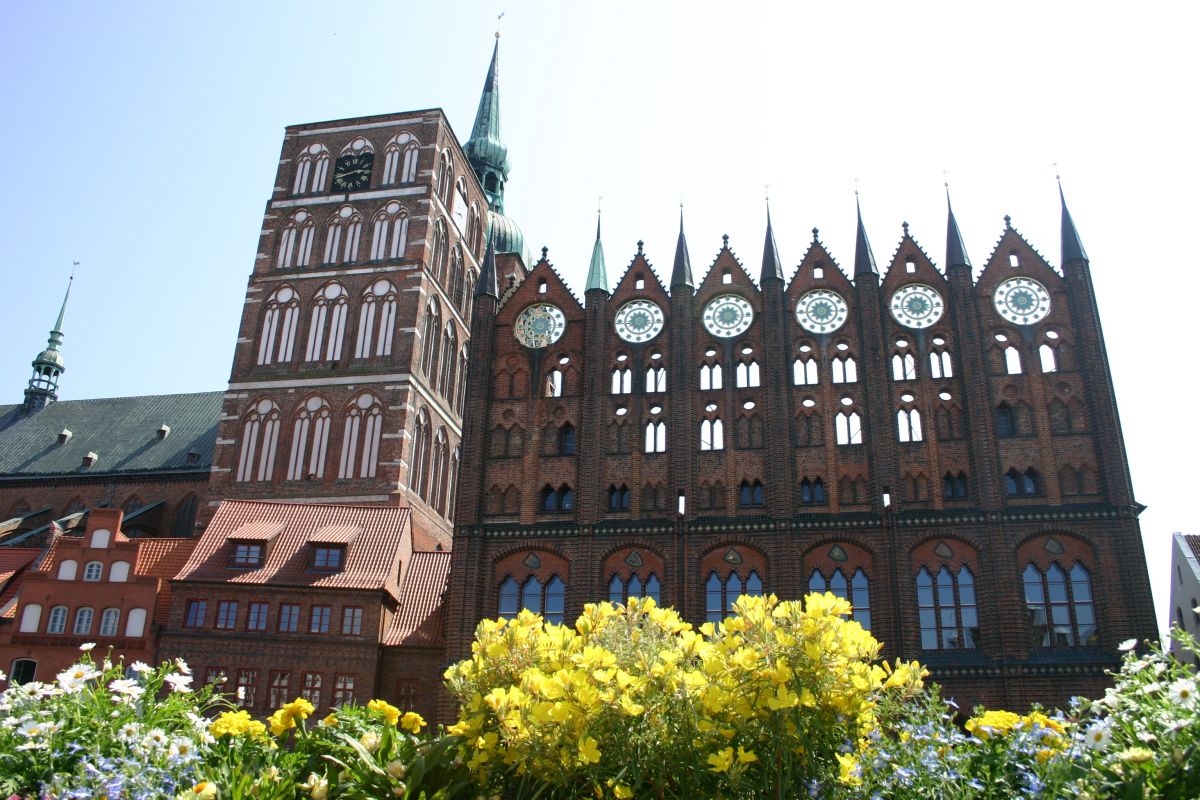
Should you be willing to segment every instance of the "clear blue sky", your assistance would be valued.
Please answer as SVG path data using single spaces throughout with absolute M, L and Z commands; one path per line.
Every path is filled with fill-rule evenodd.
M 1161 619 L 1166 617 L 1170 531 L 1200 531 L 1189 503 L 1197 436 L 1189 411 L 1198 381 L 1193 374 L 1195 222 L 1200 216 L 1195 92 L 1200 14 L 1194 4 L 1118 6 L 1077 3 L 936 4 L 516 3 L 9 3 L 0 30 L 0 92 L 6 111 L 0 131 L 0 235 L 7 332 L 0 344 L 1 402 L 17 402 L 59 303 L 73 259 L 82 262 L 66 319 L 64 399 L 220 389 L 227 378 L 243 298 L 285 125 L 440 105 L 461 137 L 469 133 L 499 11 L 506 11 L 501 42 L 502 116 L 512 164 L 507 210 L 577 289 L 583 286 L 599 195 L 604 195 L 604 243 L 614 284 L 642 238 L 652 262 L 669 269 L 682 196 L 694 267 L 705 269 L 725 233 L 755 275 L 761 253 L 766 183 L 784 262 L 798 263 L 814 228 L 844 266 L 853 259 L 853 182 L 859 178 L 865 220 L 881 267 L 891 258 L 904 220 L 938 265 L 944 257 L 943 170 L 949 170 L 955 208 L 974 264 L 982 265 L 1002 230 L 1004 213 L 1055 266 L 1059 261 L 1056 161 L 1092 263 L 1137 491 Z

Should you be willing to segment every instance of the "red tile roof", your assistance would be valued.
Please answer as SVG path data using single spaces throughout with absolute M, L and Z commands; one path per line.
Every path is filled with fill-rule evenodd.
M 443 625 L 442 602 L 450 567 L 450 552 L 413 552 L 405 578 L 400 607 L 384 637 L 384 645 L 436 646 L 442 643 Z
M 353 525 L 327 525 L 310 534 L 309 541 L 313 543 L 330 544 L 348 544 L 354 542 L 362 530 L 361 526 Z
M 4 610 L 18 590 L 20 585 L 20 573 L 36 560 L 43 551 L 39 548 L 0 548 L 0 610 Z M 16 609 L 14 604 L 12 608 L 7 610 L 0 618 L 14 618 Z
M 248 585 L 299 586 L 316 588 L 384 590 L 398 600 L 401 594 L 397 581 L 401 561 L 408 559 L 412 549 L 409 508 L 394 506 L 369 506 L 226 500 L 221 503 L 191 557 L 176 579 L 180 581 L 215 582 Z M 355 526 L 363 531 L 348 547 L 344 569 L 337 573 L 314 572 L 309 569 L 308 545 L 312 534 L 328 526 Z M 234 534 L 248 523 L 280 523 L 285 527 L 267 549 L 263 566 L 249 570 L 230 567 L 228 563 L 228 540 L 242 537 Z
M 147 538 L 138 540 L 138 552 L 135 574 L 161 578 L 162 582 L 157 596 L 152 622 L 165 624 L 170 609 L 171 599 L 171 587 L 170 580 L 184 567 L 194 550 L 199 540 L 194 538 Z
M 229 534 L 228 538 L 243 541 L 269 541 L 283 531 L 285 524 L 277 522 L 251 522 L 242 525 Z

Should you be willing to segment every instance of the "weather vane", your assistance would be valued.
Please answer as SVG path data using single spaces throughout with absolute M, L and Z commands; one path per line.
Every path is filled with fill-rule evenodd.
M 500 38 L 500 20 L 502 19 L 506 12 L 501 12 L 497 17 L 497 23 L 495 35 L 496 39 Z
M 856 177 L 854 180 L 854 185 L 855 187 L 854 192 L 856 197 L 860 196 L 859 195 L 859 178 Z
M 944 187 L 948 189 L 948 170 L 943 170 L 944 182 Z

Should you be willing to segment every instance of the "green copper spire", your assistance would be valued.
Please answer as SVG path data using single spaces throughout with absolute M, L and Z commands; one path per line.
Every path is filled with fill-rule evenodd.
M 59 377 L 65 370 L 64 360 L 59 349 L 63 339 L 63 325 L 66 307 L 73 279 L 72 273 L 54 328 L 50 332 L 46 349 L 39 353 L 32 362 L 33 374 L 25 391 L 24 409 L 28 412 L 36 411 L 57 400 L 57 389 Z
M 861 207 L 856 193 L 856 207 L 857 221 L 855 263 L 855 275 L 872 274 L 879 274 L 869 243 L 862 218 Z
M 600 290 L 608 293 L 608 286 L 606 272 L 606 268 L 600 235 L 600 218 L 598 212 L 596 240 L 593 248 L 585 292 Z
M 470 138 L 464 146 L 464 150 L 485 192 L 491 210 L 500 214 L 504 213 L 503 194 L 510 167 L 506 148 L 501 139 L 498 70 L 498 48 L 499 32 L 479 102 L 477 113 Z

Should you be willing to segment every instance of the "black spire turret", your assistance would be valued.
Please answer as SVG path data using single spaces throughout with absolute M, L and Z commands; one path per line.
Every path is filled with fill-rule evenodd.
M 945 266 L 948 268 L 954 266 L 971 266 L 966 250 L 950 201 L 947 187 L 947 202 L 948 212 L 946 258 Z
M 1080 239 L 1066 204 L 1060 180 L 1059 187 L 1062 213 L 1061 222 L 1061 232 L 1062 264 L 1066 264 L 1072 261 L 1078 260 L 1089 261 L 1088 257 Z
M 857 230 L 855 260 L 855 275 L 870 274 L 878 274 L 878 270 L 870 247 L 862 217 L 860 205 L 856 194 Z
M 686 286 L 694 289 L 694 284 L 683 226 L 683 214 L 681 208 L 680 217 L 680 227 L 671 281 L 672 290 L 677 286 Z
M 761 273 L 760 278 L 760 286 L 772 279 L 784 280 L 784 274 L 772 226 L 769 207 L 767 206 L 767 224 Z
M 55 324 L 49 334 L 47 347 L 35 357 L 32 363 L 33 373 L 25 390 L 24 408 L 27 413 L 37 411 L 58 399 L 57 391 L 59 378 L 65 370 L 65 363 L 59 349 L 62 343 L 65 311 L 73 278 L 72 274 Z
M 493 238 L 489 234 L 484 258 L 481 267 L 481 272 L 475 287 L 475 297 L 488 297 L 499 298 L 499 294 L 497 268 Z

